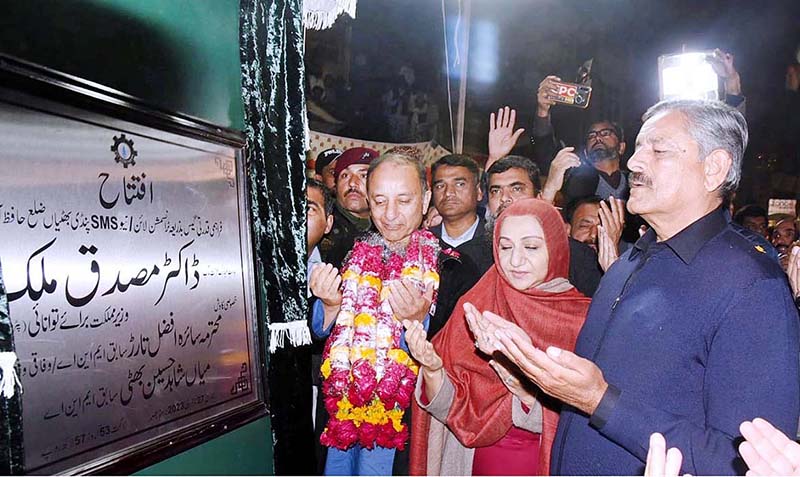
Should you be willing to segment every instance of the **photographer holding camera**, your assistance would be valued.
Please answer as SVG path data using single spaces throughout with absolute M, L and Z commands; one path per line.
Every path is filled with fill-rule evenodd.
M 555 84 L 563 81 L 558 76 L 549 75 L 540 83 L 537 94 L 537 108 L 531 137 L 536 161 L 541 164 L 551 161 L 548 179 L 542 194 L 544 198 L 552 202 L 560 189 L 565 204 L 586 195 L 596 195 L 604 199 L 611 197 L 627 200 L 629 190 L 627 178 L 620 166 L 622 157 L 627 147 L 622 127 L 609 119 L 602 119 L 591 124 L 585 134 L 583 147 L 574 149 L 568 152 L 563 150 L 565 144 L 557 139 L 551 122 L 550 109 L 557 102 L 553 98 L 559 95 Z M 724 84 L 724 102 L 744 113 L 745 99 L 742 94 L 740 78 L 734 66 L 734 55 L 716 48 L 707 60 Z
M 562 80 L 552 75 L 547 77 L 540 83 L 537 95 L 537 110 L 534 122 L 532 140 L 536 158 L 554 158 L 548 176 L 548 183 L 543 192 L 544 198 L 551 201 L 555 198 L 555 194 L 564 186 L 565 203 L 587 193 L 606 199 L 610 197 L 626 200 L 628 195 L 628 184 L 627 179 L 620 169 L 620 161 L 626 147 L 623 130 L 618 124 L 606 119 L 592 123 L 585 135 L 583 158 L 573 151 L 564 151 L 556 156 L 560 142 L 556 139 L 550 119 L 550 108 L 557 102 L 552 98 L 558 94 L 554 83 Z

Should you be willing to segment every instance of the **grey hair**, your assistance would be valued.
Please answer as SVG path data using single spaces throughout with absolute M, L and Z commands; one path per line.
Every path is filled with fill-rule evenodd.
M 719 101 L 681 99 L 661 101 L 647 110 L 642 117 L 643 122 L 663 113 L 677 111 L 683 115 L 687 123 L 688 133 L 699 146 L 701 160 L 708 156 L 712 151 L 719 149 L 726 151 L 731 155 L 732 163 L 725 181 L 720 187 L 720 193 L 723 198 L 727 198 L 738 188 L 741 178 L 741 174 L 744 152 L 747 146 L 749 137 L 746 120 L 740 111 Z
M 425 167 L 421 161 L 409 155 L 400 153 L 386 153 L 375 159 L 370 164 L 367 173 L 367 188 L 368 186 L 370 177 L 379 166 L 384 163 L 393 163 L 401 165 L 405 165 L 413 167 L 417 173 L 421 184 L 421 189 L 424 194 L 428 189 L 428 185 Z

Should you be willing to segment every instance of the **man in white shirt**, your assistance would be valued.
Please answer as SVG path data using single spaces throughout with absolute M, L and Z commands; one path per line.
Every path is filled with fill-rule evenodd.
M 478 268 L 482 275 L 492 264 L 490 242 L 485 240 L 485 221 L 477 212 L 479 202 L 483 196 L 480 186 L 480 168 L 468 155 L 450 154 L 439 159 L 431 168 L 433 196 L 433 204 L 442 218 L 442 223 L 430 229 L 443 243 L 445 247 L 450 247 L 468 257 Z

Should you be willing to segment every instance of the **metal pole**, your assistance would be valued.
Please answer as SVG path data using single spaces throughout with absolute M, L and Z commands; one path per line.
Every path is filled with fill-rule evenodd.
M 463 152 L 465 113 L 466 99 L 469 52 L 471 14 L 471 0 L 464 0 L 464 5 L 461 22 L 463 28 L 462 45 L 460 57 L 460 70 L 459 95 L 457 112 L 456 135 L 455 153 L 460 154 Z

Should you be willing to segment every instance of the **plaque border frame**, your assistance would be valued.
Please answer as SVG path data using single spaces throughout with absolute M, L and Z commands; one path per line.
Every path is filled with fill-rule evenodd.
M 269 415 L 267 401 L 268 389 L 265 353 L 266 332 L 259 318 L 266 308 L 255 286 L 257 272 L 250 207 L 249 185 L 245 175 L 248 169 L 245 134 L 241 131 L 217 125 L 199 118 L 158 107 L 146 101 L 100 84 L 0 53 L 0 87 L 69 107 L 196 140 L 235 148 L 239 204 L 239 228 L 243 238 L 242 250 L 252 283 L 245 285 L 246 311 L 250 314 L 255 361 L 252 371 L 256 400 L 214 416 L 194 422 L 127 448 L 64 470 L 65 474 L 114 475 L 128 475 L 174 456 Z M 48 465 L 37 469 L 46 470 Z

